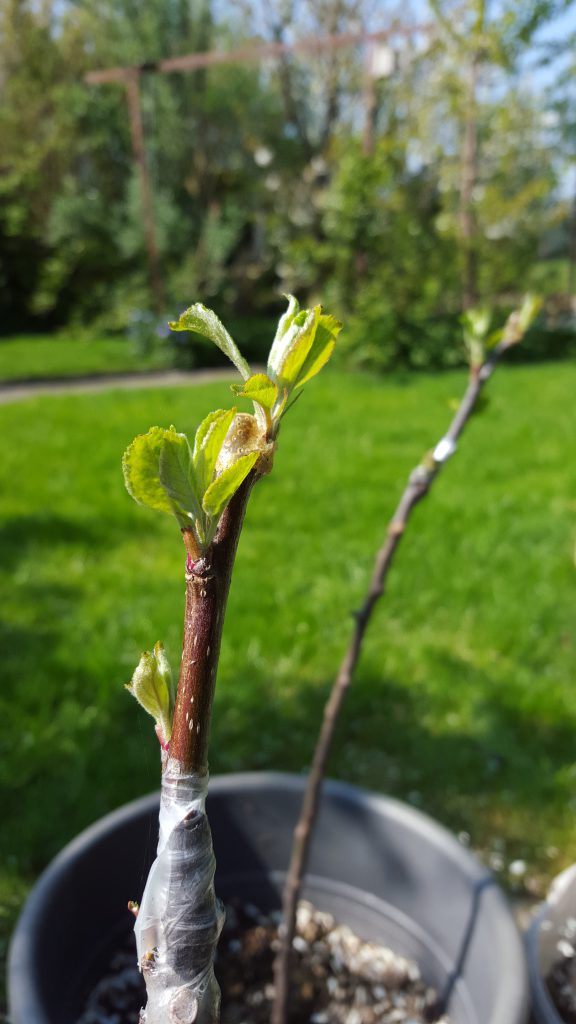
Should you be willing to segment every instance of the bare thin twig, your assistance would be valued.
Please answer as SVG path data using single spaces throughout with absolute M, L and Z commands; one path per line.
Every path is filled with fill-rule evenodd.
M 349 646 L 341 664 L 326 705 L 303 800 L 300 817 L 295 830 L 292 852 L 283 895 L 284 921 L 280 947 L 274 964 L 275 1000 L 272 1012 L 272 1024 L 286 1024 L 289 996 L 291 953 L 295 929 L 297 906 L 301 890 L 327 762 L 338 718 L 360 656 L 363 639 L 375 605 L 384 592 L 386 578 L 414 507 L 426 495 L 444 463 L 454 451 L 459 437 L 473 412 L 483 386 L 492 373 L 501 355 L 519 339 L 506 336 L 492 351 L 481 367 L 472 370 L 467 388 L 447 432 L 428 456 L 411 472 L 404 492 L 389 524 L 385 541 L 376 556 L 370 585 L 364 603 L 354 616 L 354 626 Z

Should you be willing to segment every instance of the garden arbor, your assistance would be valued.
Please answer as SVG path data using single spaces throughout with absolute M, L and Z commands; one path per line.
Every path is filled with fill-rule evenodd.
M 143 75 L 155 73 L 162 74 L 185 73 L 227 64 L 264 61 L 277 58 L 281 60 L 292 54 L 311 54 L 361 45 L 365 49 L 364 116 L 364 150 L 370 152 L 372 148 L 376 102 L 375 81 L 391 74 L 394 67 L 394 44 L 397 40 L 429 33 L 431 25 L 403 25 L 395 21 L 390 28 L 372 32 L 351 32 L 327 35 L 317 38 L 305 38 L 292 43 L 276 41 L 244 46 L 228 51 L 197 52 L 131 66 L 115 67 L 90 72 L 84 77 L 88 85 L 120 84 L 125 87 L 128 109 L 133 158 L 138 171 L 144 237 L 148 263 L 149 283 L 156 309 L 159 313 L 165 306 L 164 287 L 155 228 L 153 202 L 153 188 L 146 160 L 146 147 L 141 98 L 141 79 Z

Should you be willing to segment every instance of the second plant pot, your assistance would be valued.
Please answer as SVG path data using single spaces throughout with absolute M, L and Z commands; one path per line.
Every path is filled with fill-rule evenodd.
M 443 828 L 424 815 L 396 801 L 365 793 L 347 785 L 328 781 L 324 788 L 320 817 L 313 843 L 304 897 L 352 928 L 363 938 L 389 945 L 397 952 L 416 960 L 426 981 L 437 989 L 453 1024 L 525 1024 L 528 1011 L 528 982 L 522 946 L 505 898 L 488 871 Z M 11 947 L 9 971 L 10 1012 L 13 1024 L 75 1024 L 84 991 L 127 928 L 126 900 L 140 897 L 156 843 L 158 795 L 136 801 L 108 816 L 73 841 L 48 868 L 33 891 L 18 924 Z M 211 782 L 208 806 L 218 866 L 216 884 L 220 897 L 239 897 L 267 910 L 280 906 L 281 888 L 305 784 L 304 777 L 267 773 L 217 777 Z
M 576 921 L 576 865 L 572 865 L 560 874 L 552 884 L 546 900 L 541 906 L 526 935 L 526 942 L 535 1024 L 564 1024 L 564 1019 L 556 1007 L 546 983 L 546 978 L 553 967 L 561 958 L 558 946 L 565 940 L 566 923 Z M 572 998 L 572 1002 L 576 1005 L 576 993 Z

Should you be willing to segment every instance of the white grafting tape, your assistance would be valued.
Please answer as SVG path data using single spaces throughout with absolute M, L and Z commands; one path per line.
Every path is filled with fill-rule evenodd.
M 223 921 L 223 912 L 215 896 L 213 883 L 215 863 L 210 830 L 205 811 L 205 802 L 208 786 L 208 774 L 188 774 L 181 771 L 177 762 L 169 759 L 162 778 L 158 850 L 148 878 L 135 926 L 138 961 L 146 982 L 148 1001 L 140 1019 L 147 1024 L 213 1024 L 219 1016 L 219 991 L 213 969 L 214 954 Z

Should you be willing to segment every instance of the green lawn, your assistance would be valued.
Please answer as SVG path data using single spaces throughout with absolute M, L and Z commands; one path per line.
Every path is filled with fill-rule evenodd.
M 162 368 L 169 364 L 169 353 L 160 346 L 148 355 L 138 354 L 127 338 L 79 339 L 66 335 L 32 335 L 0 339 L 0 382 L 13 380 L 57 377 Z
M 330 775 L 411 800 L 456 830 L 469 832 L 474 848 L 527 859 L 530 879 L 543 881 L 576 855 L 576 706 L 574 628 L 576 509 L 576 365 L 498 369 L 485 412 L 472 421 L 459 451 L 413 519 L 369 634 L 330 764 Z M 24 890 L 63 843 L 98 816 L 158 784 L 158 749 L 150 721 L 123 690 L 142 649 L 163 638 L 176 665 L 181 635 L 183 550 L 173 522 L 136 506 L 123 491 L 119 456 L 135 434 L 158 422 L 191 431 L 204 413 L 228 400 L 223 383 L 187 389 L 48 397 L 0 407 L 2 519 L 0 532 L 1 652 L 0 865 L 0 922 L 6 935 Z M 273 475 L 258 485 L 249 509 L 230 600 L 213 726 L 211 771 L 268 768 L 302 771 L 308 763 L 323 702 L 346 643 L 351 613 L 365 591 L 373 555 L 411 467 L 440 435 L 466 379 L 462 373 L 381 380 L 325 374 L 286 418 Z

